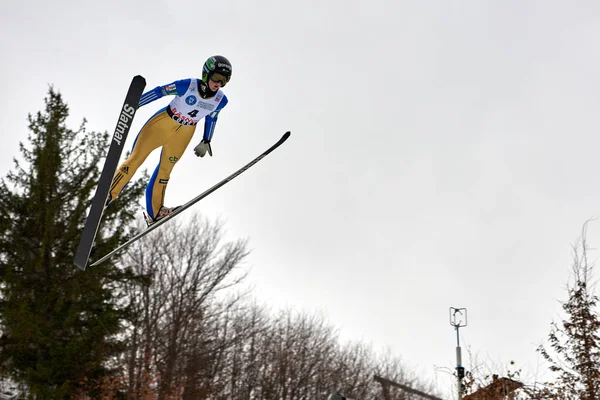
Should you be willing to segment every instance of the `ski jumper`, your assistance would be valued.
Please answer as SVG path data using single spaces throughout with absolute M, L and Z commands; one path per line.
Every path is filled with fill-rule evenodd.
M 181 158 L 191 140 L 199 121 L 205 118 L 203 139 L 209 142 L 212 138 L 218 115 L 228 102 L 227 98 L 220 88 L 212 97 L 205 99 L 201 97 L 198 86 L 204 83 L 198 79 L 191 78 L 177 81 L 164 86 L 159 86 L 143 94 L 138 107 L 143 106 L 166 95 L 176 95 L 169 105 L 159 110 L 147 121 L 138 134 L 134 142 L 131 154 L 119 167 L 110 187 L 110 200 L 114 200 L 130 180 L 141 165 L 152 151 L 162 146 L 160 160 L 146 187 L 146 206 L 149 216 L 153 218 L 163 205 L 166 189 L 172 169 Z

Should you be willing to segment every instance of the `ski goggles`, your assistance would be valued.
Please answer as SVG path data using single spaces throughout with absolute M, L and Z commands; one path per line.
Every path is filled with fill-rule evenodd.
M 210 75 L 210 80 L 216 83 L 221 83 L 221 86 L 225 86 L 228 81 L 229 81 L 230 77 L 228 77 L 219 73 L 215 72 Z

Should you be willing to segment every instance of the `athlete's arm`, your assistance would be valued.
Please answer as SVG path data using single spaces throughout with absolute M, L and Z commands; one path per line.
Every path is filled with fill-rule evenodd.
M 212 157 L 212 148 L 210 143 L 214 132 L 215 127 L 219 112 L 224 108 L 228 101 L 227 97 L 223 95 L 223 98 L 215 110 L 210 114 L 205 117 L 204 133 L 202 141 L 194 148 L 195 155 L 199 157 L 204 157 L 207 152 Z
M 218 117 L 219 112 L 227 105 L 228 101 L 227 97 L 224 94 L 223 98 L 215 110 L 210 114 L 205 117 L 203 141 L 208 142 L 212 139 L 214 131 Z
M 142 95 L 139 105 L 141 107 L 165 96 L 170 95 L 183 95 L 187 91 L 189 86 L 191 82 L 191 79 L 182 79 L 184 80 L 179 80 L 164 86 L 158 86 Z

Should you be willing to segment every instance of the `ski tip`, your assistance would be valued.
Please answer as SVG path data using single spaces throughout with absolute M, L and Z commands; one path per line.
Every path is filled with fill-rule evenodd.
M 135 75 L 133 79 L 134 82 L 137 81 L 144 84 L 144 87 L 146 84 L 146 82 L 145 78 L 141 75 Z
M 286 131 L 283 136 L 278 140 L 271 150 L 276 147 L 280 146 L 282 144 L 290 137 L 291 133 L 290 131 Z

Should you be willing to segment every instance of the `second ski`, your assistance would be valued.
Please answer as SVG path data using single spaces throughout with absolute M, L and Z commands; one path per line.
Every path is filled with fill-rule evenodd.
M 146 229 L 133 237 L 113 251 L 91 264 L 91 266 L 95 266 L 107 260 L 143 237 L 169 220 L 175 217 L 196 203 L 209 195 L 247 170 L 257 163 L 281 145 L 290 137 L 291 133 L 288 131 L 273 145 L 266 150 L 253 160 L 235 172 L 180 207 L 168 216 L 152 224 Z

